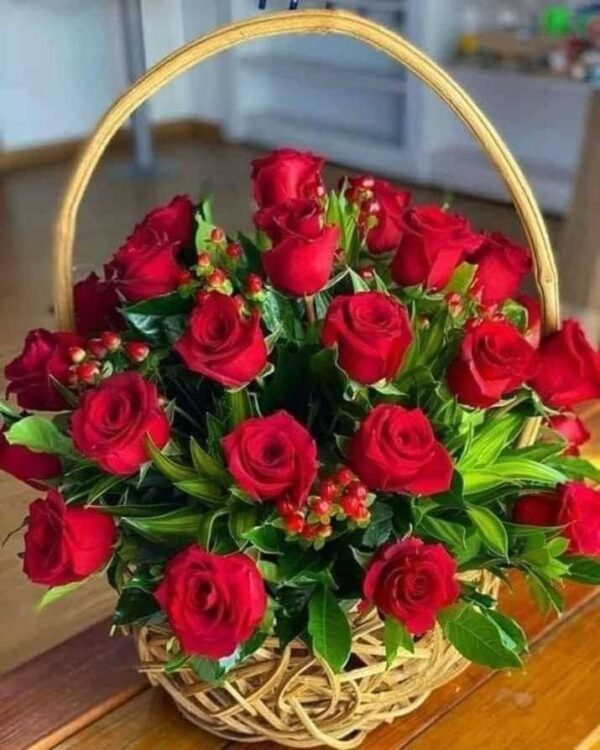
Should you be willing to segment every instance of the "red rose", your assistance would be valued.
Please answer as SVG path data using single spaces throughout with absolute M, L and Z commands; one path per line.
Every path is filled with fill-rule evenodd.
M 262 264 L 273 286 L 282 292 L 298 297 L 316 293 L 325 286 L 331 274 L 336 249 L 338 244 L 339 230 L 334 226 L 323 226 L 323 216 L 320 207 L 313 202 L 302 200 L 292 200 L 271 209 L 264 209 L 256 213 L 255 220 L 257 227 L 266 231 L 273 243 L 273 247 L 262 255 Z
M 231 655 L 238 646 L 249 639 L 263 619 L 267 603 L 267 599 L 263 581 L 254 561 L 244 554 L 239 553 L 223 556 L 212 554 L 193 544 L 180 552 L 167 563 L 164 578 L 154 593 L 185 653 L 199 655 L 214 660 Z
M 426 544 L 418 538 L 408 538 L 380 548 L 368 568 L 363 584 L 363 595 L 367 602 L 374 604 L 381 614 L 389 616 L 403 623 L 411 634 L 419 636 L 433 628 L 438 612 L 456 602 L 460 594 L 456 563 L 441 544 Z
M 542 324 L 541 315 L 541 307 L 538 300 L 528 295 L 519 295 L 514 300 L 523 307 L 527 312 L 527 326 L 524 332 L 525 339 L 535 348 L 538 349 L 541 339 Z
M 23 563 L 23 571 L 33 582 L 50 586 L 65 585 L 85 578 L 99 570 L 110 560 L 117 535 L 116 527 L 111 517 L 96 509 L 66 505 L 59 492 L 51 490 L 45 499 L 38 499 L 29 506 Z
M 322 342 L 326 347 L 337 346 L 339 364 L 353 380 L 363 384 L 371 384 L 383 379 L 390 380 L 395 376 L 413 339 L 408 315 L 403 305 L 393 297 L 380 292 L 375 291 L 334 297 L 327 312 L 322 333 Z
M 481 245 L 482 236 L 475 234 L 465 218 L 443 211 L 434 205 L 411 208 L 406 211 L 404 217 L 404 234 L 391 266 L 392 277 L 399 285 L 408 286 L 423 284 L 427 289 L 436 290 L 443 289 L 448 283 L 455 269 L 467 254 L 471 253 Z
M 363 175 L 358 177 L 348 179 L 349 187 L 346 195 L 350 201 L 357 202 L 362 212 L 376 222 L 376 226 L 366 230 L 366 241 L 369 252 L 375 255 L 390 252 L 397 249 L 404 233 L 404 213 L 411 200 L 411 192 L 396 188 L 387 181 Z
M 267 156 L 253 161 L 251 178 L 253 183 L 253 196 L 259 207 L 266 208 L 295 198 L 314 199 L 324 195 L 324 189 L 321 172 L 324 160 L 308 152 L 302 152 L 291 149 L 281 149 L 274 151 Z
M 72 416 L 72 435 L 75 446 L 83 455 L 95 461 L 108 473 L 119 475 L 133 474 L 144 463 L 149 460 L 145 442 L 148 435 L 159 448 L 166 446 L 170 436 L 170 427 L 166 416 L 160 407 L 156 386 L 145 381 L 138 372 L 126 372 L 114 375 L 104 380 L 95 388 L 84 393 Z
M 0 469 L 27 483 L 36 488 L 43 488 L 41 481 L 53 478 L 60 475 L 62 469 L 60 460 L 56 456 L 45 453 L 31 451 L 25 446 L 14 444 L 9 444 L 4 434 L 0 431 Z
M 234 299 L 214 291 L 201 300 L 192 313 L 187 330 L 174 347 L 190 369 L 214 380 L 227 387 L 240 387 L 255 378 L 264 368 L 267 362 L 267 350 L 263 334 L 261 330 L 259 313 L 255 309 L 248 317 L 244 317 Z
M 252 499 L 273 501 L 282 498 L 288 499 L 299 506 L 304 502 L 317 475 L 317 451 L 315 442 L 307 430 L 284 410 L 267 417 L 248 419 L 236 427 L 222 442 L 229 471 L 237 483 Z
M 580 325 L 576 320 L 566 320 L 559 331 L 551 334 L 542 341 L 540 348 L 540 367 L 538 373 L 531 379 L 530 384 L 548 406 L 558 409 L 570 408 L 581 402 L 600 397 L 600 353 L 592 347 Z
M 500 304 L 515 296 L 523 279 L 531 270 L 532 265 L 531 254 L 529 250 L 513 243 L 501 233 L 497 232 L 486 237 L 482 246 L 469 257 L 469 262 L 478 265 L 471 288 L 471 293 L 485 306 Z
M 114 279 L 114 283 L 122 295 L 131 302 L 135 302 L 169 293 L 175 290 L 181 282 L 183 270 L 176 261 L 182 243 L 178 240 L 172 240 L 167 235 L 152 228 L 140 225 L 115 254 L 112 260 L 105 268 L 108 279 Z
M 545 493 L 523 496 L 516 501 L 513 512 L 515 522 L 532 526 L 564 527 L 560 534 L 570 541 L 569 553 L 600 557 L 600 492 L 580 482 L 570 482 L 558 488 L 557 493 Z
M 119 330 L 123 328 L 123 319 L 118 310 L 120 302 L 114 283 L 110 281 L 102 281 L 95 273 L 91 273 L 87 278 L 74 285 L 74 306 L 76 331 L 81 335 L 85 336 L 102 331 L 106 329 Z
M 68 353 L 71 347 L 80 347 L 84 345 L 83 339 L 76 334 L 66 333 L 52 333 L 44 329 L 36 329 L 28 332 L 22 353 L 6 366 L 5 375 L 8 381 L 7 394 L 15 393 L 18 404 L 25 409 L 56 411 L 67 408 L 67 404 L 56 388 L 51 377 L 64 385 L 69 384 L 69 369 L 73 363 Z
M 195 207 L 189 197 L 184 194 L 173 198 L 168 204 L 156 208 L 149 212 L 142 222 L 142 226 L 150 229 L 174 242 L 178 242 L 185 246 L 192 243 L 193 236 Z
M 566 455 L 579 456 L 579 447 L 585 444 L 591 437 L 583 422 L 574 414 L 563 414 L 554 416 L 549 419 L 549 423 L 550 427 L 561 435 L 567 441 Z
M 434 494 L 448 490 L 451 484 L 453 469 L 451 458 L 443 445 L 436 440 L 432 427 L 424 413 L 419 409 L 409 410 L 397 405 L 380 404 L 371 411 L 361 424 L 358 431 L 351 441 L 349 451 L 350 465 L 361 479 L 370 489 L 424 495 Z
M 496 403 L 504 396 L 512 392 L 532 377 L 537 370 L 538 360 L 536 351 L 526 340 L 516 327 L 504 320 L 487 320 L 469 327 L 461 343 L 459 353 L 447 370 L 447 380 L 448 386 L 460 403 L 479 408 L 486 408 Z

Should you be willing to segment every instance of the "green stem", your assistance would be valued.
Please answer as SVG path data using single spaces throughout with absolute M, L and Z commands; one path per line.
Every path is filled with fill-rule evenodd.
M 316 322 L 316 315 L 313 295 L 304 295 L 304 302 L 305 306 L 307 321 L 312 327 Z
M 250 405 L 247 393 L 245 389 L 235 390 L 237 391 L 228 390 L 225 392 L 230 411 L 230 423 L 234 428 L 239 424 L 247 419 L 250 415 Z

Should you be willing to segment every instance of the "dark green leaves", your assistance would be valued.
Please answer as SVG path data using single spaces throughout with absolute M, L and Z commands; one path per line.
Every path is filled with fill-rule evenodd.
M 386 661 L 388 668 L 391 667 L 397 656 L 400 649 L 413 653 L 414 651 L 414 644 L 412 638 L 405 625 L 397 620 L 389 616 L 385 618 L 384 627 L 384 643 L 386 655 Z
M 342 671 L 350 655 L 351 647 L 351 632 L 347 618 L 332 592 L 324 587 L 318 587 L 309 602 L 309 610 L 308 631 L 311 637 L 314 651 L 320 657 L 336 672 Z
M 202 516 L 197 510 L 190 508 L 181 508 L 160 516 L 141 518 L 123 518 L 122 522 L 134 529 L 140 534 L 152 541 L 168 541 L 179 542 L 196 538 L 201 524 Z
M 516 629 L 512 628 L 512 635 L 506 622 L 503 628 L 488 616 L 477 609 L 471 604 L 460 603 L 442 611 L 438 617 L 440 623 L 447 638 L 464 657 L 476 663 L 496 669 L 521 666 L 521 660 L 518 654 L 518 645 L 515 641 Z
M 7 441 L 12 444 L 23 445 L 35 452 L 44 452 L 67 457 L 74 457 L 74 451 L 71 439 L 62 434 L 53 422 L 37 416 L 27 416 L 13 424 L 5 434 Z
M 163 475 L 173 482 L 181 482 L 185 480 L 192 480 L 197 478 L 196 472 L 190 467 L 179 464 L 158 449 L 149 436 L 146 438 L 146 447 L 154 465 Z
M 170 294 L 142 301 L 138 303 L 124 308 L 122 312 L 126 320 L 136 334 L 154 346 L 174 342 L 183 335 L 187 322 L 187 316 L 193 305 L 193 298 L 181 296 L 177 291 Z
M 387 541 L 392 532 L 392 527 L 393 511 L 391 507 L 382 503 L 375 503 L 371 508 L 371 521 L 365 532 L 362 542 L 364 546 L 374 548 L 378 547 Z
M 195 469 L 200 476 L 224 486 L 228 486 L 231 482 L 231 478 L 225 469 L 206 451 L 200 445 L 193 436 L 190 441 L 190 449 L 192 461 Z
M 585 584 L 596 585 L 600 585 L 600 559 L 580 556 L 570 556 L 563 559 L 569 566 L 567 577 L 575 581 Z

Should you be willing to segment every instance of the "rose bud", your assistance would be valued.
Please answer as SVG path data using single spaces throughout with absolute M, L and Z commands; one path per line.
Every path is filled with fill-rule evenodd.
M 260 208 L 270 207 L 284 202 L 291 199 L 304 199 L 313 200 L 321 197 L 325 194 L 321 174 L 321 170 L 325 160 L 307 152 L 302 152 L 291 149 L 278 149 L 267 156 L 253 161 L 251 178 L 254 199 Z
M 126 354 L 130 361 L 134 363 L 141 363 L 146 360 L 150 352 L 150 348 L 142 342 L 136 341 L 132 341 L 125 343 L 124 348 Z
M 441 290 L 447 285 L 454 271 L 463 259 L 479 248 L 482 242 L 482 237 L 473 231 L 466 219 L 457 215 L 445 212 L 433 205 L 416 207 L 407 210 L 404 215 L 403 232 L 401 240 L 391 266 L 391 275 L 395 282 L 403 286 L 423 285 L 427 290 Z
M 118 311 L 120 301 L 115 284 L 111 281 L 101 280 L 95 273 L 91 273 L 87 278 L 75 284 L 73 294 L 75 325 L 76 330 L 80 335 L 85 336 L 101 331 L 107 327 L 121 328 L 124 324 L 123 318 Z
M 125 372 L 113 375 L 101 381 L 97 388 L 84 392 L 78 407 L 74 410 L 71 421 L 73 441 L 77 450 L 86 457 L 97 462 L 104 471 L 117 475 L 134 474 L 141 465 L 149 460 L 146 444 L 148 435 L 158 448 L 163 448 L 170 438 L 170 426 L 167 418 L 160 406 L 156 386 L 144 380 L 138 372 Z
M 317 474 L 317 450 L 315 441 L 306 429 L 285 411 L 279 411 L 267 417 L 247 419 L 235 428 L 222 442 L 228 469 L 235 481 L 253 500 L 274 502 L 283 497 L 293 501 L 298 508 L 305 502 Z
M 450 390 L 457 398 L 460 403 L 479 408 L 486 408 L 498 402 L 503 396 L 508 395 L 525 383 L 537 372 L 539 364 L 536 350 L 530 345 L 516 327 L 507 321 L 498 321 L 486 320 L 475 326 L 468 327 L 457 356 L 447 370 L 447 383 Z
M 373 409 L 362 422 L 357 433 L 351 440 L 348 452 L 351 467 L 369 489 L 418 495 L 429 495 L 447 491 L 451 485 L 453 470 L 452 460 L 444 445 L 436 439 L 430 423 L 421 409 L 406 409 L 398 405 L 380 404 Z
M 561 329 L 545 338 L 540 345 L 540 366 L 538 372 L 530 381 L 530 385 L 539 395 L 545 404 L 556 409 L 571 408 L 581 402 L 600 397 L 600 353 L 589 342 L 579 322 L 575 320 L 566 320 Z
M 50 586 L 59 586 L 82 580 L 99 570 L 110 561 L 118 532 L 111 517 L 97 509 L 66 505 L 61 495 L 52 489 L 45 499 L 39 499 L 30 504 L 25 537 L 25 547 L 23 559 L 23 570 L 32 582 Z
M 339 366 L 356 382 L 367 385 L 383 380 L 390 380 L 395 377 L 413 340 L 413 336 L 407 311 L 396 298 L 377 291 L 335 296 L 328 308 L 322 332 L 322 344 L 327 347 L 337 346 Z
M 44 329 L 35 329 L 27 335 L 22 353 L 9 363 L 5 369 L 5 375 L 8 382 L 7 395 L 15 394 L 18 403 L 23 409 L 57 411 L 69 407 L 55 386 L 52 378 L 66 386 L 70 382 L 72 361 L 68 352 L 74 347 L 83 348 L 85 342 L 78 335 L 69 333 L 52 333 Z
M 514 298 L 522 281 L 531 270 L 532 264 L 531 254 L 529 250 L 513 243 L 502 234 L 497 232 L 485 237 L 484 241 L 480 248 L 469 257 L 469 262 L 478 266 L 471 287 L 471 294 L 485 306 L 501 304 L 510 298 Z
M 413 537 L 387 545 L 379 549 L 367 570 L 363 584 L 363 594 L 366 601 L 375 605 L 381 614 L 395 619 L 404 625 L 412 635 L 420 636 L 433 628 L 439 611 L 455 603 L 460 595 L 460 587 L 457 577 L 457 564 L 441 544 L 425 544 L 422 540 Z
M 238 647 L 252 636 L 265 615 L 267 599 L 264 583 L 254 561 L 246 554 L 236 553 L 222 556 L 210 553 L 194 544 L 178 553 L 167 562 L 165 576 L 153 594 L 166 614 L 171 629 L 178 639 L 184 652 L 215 660 L 230 656 Z

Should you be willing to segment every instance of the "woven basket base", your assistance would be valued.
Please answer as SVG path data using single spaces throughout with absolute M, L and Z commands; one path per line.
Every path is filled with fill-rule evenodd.
M 162 671 L 164 664 L 173 657 L 166 648 L 173 635 L 167 628 L 151 626 L 137 632 L 137 644 L 141 662 L 140 670 L 147 674 L 151 683 L 162 687 L 172 696 L 178 708 L 186 718 L 204 730 L 228 739 L 248 743 L 269 740 L 292 748 L 307 748 L 325 745 L 342 750 L 359 747 L 367 733 L 384 723 L 388 723 L 417 709 L 428 697 L 432 691 L 456 677 L 468 664 L 445 639 L 439 626 L 418 641 L 414 655 L 401 656 L 390 670 L 386 670 L 382 623 L 376 612 L 372 610 L 364 615 L 351 615 L 353 634 L 352 655 L 344 674 L 334 674 L 328 666 L 313 656 L 302 642 L 295 640 L 281 652 L 277 638 L 270 638 L 241 666 L 230 673 L 226 682 L 215 687 L 200 681 L 193 671 L 186 668 L 168 675 Z M 480 588 L 482 592 L 495 594 L 499 582 L 484 574 Z

